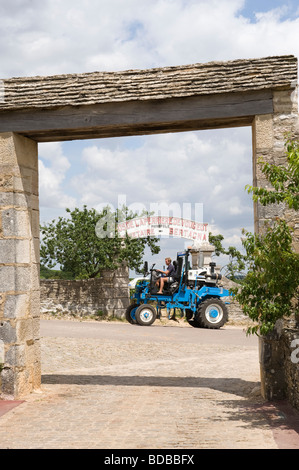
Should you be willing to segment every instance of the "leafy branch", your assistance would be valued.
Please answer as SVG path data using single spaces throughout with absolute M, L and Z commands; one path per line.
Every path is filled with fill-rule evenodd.
M 299 254 L 293 251 L 293 231 L 283 219 L 277 218 L 267 224 L 262 234 L 255 234 L 244 232 L 245 237 L 242 242 L 246 252 L 246 257 L 248 264 L 248 272 L 240 288 L 234 290 L 235 297 L 242 307 L 245 314 L 258 323 L 256 326 L 248 328 L 247 332 L 265 335 L 273 329 L 277 320 L 298 313 L 299 299 Z M 253 201 L 259 201 L 263 206 L 278 203 L 282 203 L 291 210 L 298 211 L 299 207 L 299 142 L 288 139 L 286 143 L 286 164 L 279 166 L 260 160 L 261 170 L 271 185 L 271 188 L 246 186 L 247 191 L 253 194 Z

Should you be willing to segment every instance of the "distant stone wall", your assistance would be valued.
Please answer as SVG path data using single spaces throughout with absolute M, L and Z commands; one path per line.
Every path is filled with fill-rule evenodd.
M 129 278 L 128 269 L 122 268 L 115 271 L 107 271 L 103 272 L 100 278 L 85 280 L 40 280 L 41 302 L 41 313 L 57 313 L 72 314 L 77 316 L 96 315 L 98 314 L 118 318 L 124 317 L 126 308 L 129 304 L 129 291 L 128 286 Z
M 229 297 L 221 299 L 228 303 L 227 308 L 228 306 L 228 319 L 231 324 L 246 324 L 246 325 L 250 323 L 249 317 L 244 314 L 240 305 L 234 298 L 233 296 L 229 296 Z M 220 282 L 219 281 L 219 286 L 229 290 L 238 287 L 238 284 L 223 276 Z

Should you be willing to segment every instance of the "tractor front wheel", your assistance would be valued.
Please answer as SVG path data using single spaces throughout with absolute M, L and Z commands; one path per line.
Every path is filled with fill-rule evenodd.
M 143 326 L 148 326 L 152 324 L 156 319 L 157 313 L 156 314 L 156 309 L 151 305 L 145 304 L 143 304 L 136 308 L 135 315 L 137 323 Z
M 216 298 L 209 298 L 202 302 L 198 307 L 197 311 L 196 318 L 198 322 L 202 327 L 212 329 L 218 329 L 226 323 L 228 319 L 228 311 L 226 305 L 220 299 Z

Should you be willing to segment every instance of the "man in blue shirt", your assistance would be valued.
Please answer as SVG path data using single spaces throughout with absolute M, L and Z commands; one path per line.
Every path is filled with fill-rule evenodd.
M 155 271 L 162 273 L 162 277 L 158 280 L 157 284 L 159 288 L 159 292 L 158 290 L 157 294 L 162 294 L 163 288 L 165 283 L 171 281 L 175 273 L 175 269 L 172 263 L 171 262 L 171 258 L 168 257 L 164 259 L 167 266 L 167 271 L 157 270 Z

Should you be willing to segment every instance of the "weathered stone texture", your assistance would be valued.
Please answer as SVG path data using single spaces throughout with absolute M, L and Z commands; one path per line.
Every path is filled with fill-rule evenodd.
M 126 309 L 129 305 L 128 270 L 123 268 L 115 272 L 104 271 L 100 278 L 85 280 L 40 280 L 41 298 L 41 313 L 62 313 L 66 315 L 74 315 L 78 316 L 102 314 L 112 317 L 124 318 Z
M 299 343 L 299 329 L 284 329 L 282 336 L 282 343 L 281 352 L 284 358 L 284 374 L 286 386 L 285 396 L 292 405 L 294 407 L 299 410 Z
M 256 117 L 253 124 L 253 140 L 254 144 L 253 149 L 254 168 L 253 181 L 254 186 L 266 187 L 270 189 L 270 185 L 261 171 L 258 161 L 260 157 L 266 162 L 278 165 L 284 165 L 286 162 L 286 152 L 285 143 L 288 136 L 292 138 L 298 138 L 298 101 L 297 88 L 288 90 L 277 90 L 273 91 L 273 99 L 274 113 Z M 278 217 L 283 217 L 294 229 L 294 247 L 298 251 L 299 233 L 299 215 L 294 211 L 287 210 L 283 204 L 275 205 L 271 205 L 264 207 L 261 204 L 257 203 L 254 210 L 255 218 L 255 227 L 257 231 L 261 230 L 264 223 Z
M 274 331 L 270 333 L 265 337 L 261 337 L 259 343 L 259 350 L 261 370 L 261 374 L 262 394 L 264 398 L 268 400 L 287 399 L 293 407 L 299 409 L 299 334 L 298 328 L 287 327 L 288 323 L 292 324 L 291 320 L 279 320 Z
M 5 99 L 1 104 L 1 109 L 8 110 L 39 108 L 46 108 L 70 105 L 88 105 L 110 102 L 173 98 L 255 90 L 274 89 L 282 89 L 297 81 L 297 60 L 293 55 L 285 56 L 223 62 L 216 62 L 159 68 L 147 70 L 130 70 L 118 72 L 96 72 L 92 73 L 61 75 L 46 77 L 27 77 L 13 78 L 4 80 Z
M 0 341 L 3 346 L 2 370 L 0 376 L 0 395 L 16 397 L 26 394 L 39 387 L 40 379 L 37 371 L 40 371 L 39 344 L 39 322 L 34 321 L 34 311 L 32 299 L 39 295 L 39 244 L 38 211 L 32 208 L 32 197 L 38 198 L 37 147 L 35 142 L 12 133 L 0 134 L 0 162 L 1 168 L 0 191 L 0 294 L 1 298 L 0 315 Z M 35 352 L 29 354 L 30 350 Z

